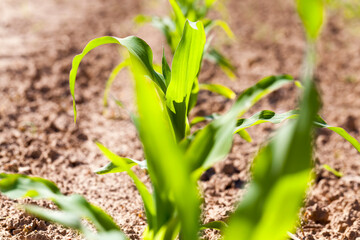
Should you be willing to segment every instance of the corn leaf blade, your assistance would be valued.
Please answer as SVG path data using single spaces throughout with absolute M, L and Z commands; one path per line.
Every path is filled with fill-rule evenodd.
M 154 187 L 154 192 L 157 200 L 163 201 L 166 204 L 172 201 L 178 212 L 184 239 L 197 239 L 197 234 L 199 227 L 199 216 L 200 212 L 199 205 L 199 201 L 195 184 L 189 177 L 189 169 L 183 162 L 183 153 L 177 145 L 176 141 L 169 130 L 171 123 L 168 117 L 167 110 L 162 107 L 162 100 L 154 89 L 154 84 L 147 79 L 135 68 L 131 69 L 134 74 L 136 83 L 135 83 L 138 110 L 139 134 L 143 144 L 148 166 L 150 177 Z M 164 213 L 160 210 L 165 206 L 159 206 L 157 213 L 167 215 L 157 216 L 157 221 L 169 217 L 167 212 Z M 167 224 L 163 221 L 162 225 Z M 185 194 L 188 197 L 184 198 Z
M 295 224 L 300 206 L 304 197 L 308 182 L 312 165 L 311 156 L 312 150 L 311 146 L 313 122 L 315 120 L 319 105 L 317 101 L 317 93 L 312 82 L 309 81 L 303 99 L 300 112 L 300 117 L 296 120 L 288 124 L 280 130 L 267 146 L 263 148 L 255 159 L 253 166 L 253 179 L 247 194 L 230 220 L 228 229 L 225 234 L 225 240 L 257 240 L 264 239 L 271 235 L 274 240 L 286 239 L 287 233 Z
M 119 44 L 126 47 L 132 57 L 132 61 L 137 61 L 143 69 L 143 73 L 153 80 L 159 86 L 163 92 L 167 92 L 166 91 L 165 81 L 161 75 L 156 72 L 153 68 L 153 58 L 151 49 L 146 42 L 139 38 L 134 36 L 123 38 L 119 38 L 107 36 L 94 39 L 87 44 L 82 53 L 75 56 L 72 63 L 72 68 L 70 72 L 69 78 L 69 82 L 70 90 L 73 100 L 74 117 L 74 121 L 76 122 L 77 114 L 75 98 L 75 84 L 77 73 L 77 71 L 81 61 L 85 55 L 93 49 L 99 46 L 107 44 Z
M 208 84 L 203 83 L 199 84 L 199 89 L 202 90 L 207 90 L 221 95 L 229 99 L 234 99 L 236 96 L 236 94 L 230 89 L 222 85 L 216 84 Z

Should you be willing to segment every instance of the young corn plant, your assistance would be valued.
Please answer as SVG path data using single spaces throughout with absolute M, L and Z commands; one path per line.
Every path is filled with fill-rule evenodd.
M 134 182 L 142 198 L 148 224 L 143 234 L 143 239 L 199 239 L 200 231 L 205 228 L 213 228 L 221 230 L 224 239 L 256 240 L 265 239 L 286 239 L 287 231 L 292 231 L 311 176 L 312 163 L 311 158 L 312 128 L 317 127 L 326 127 L 339 133 L 359 150 L 359 143 L 342 130 L 328 126 L 317 114 L 319 103 L 316 89 L 312 80 L 314 65 L 313 58 L 307 58 L 302 78 L 304 86 L 299 110 L 281 114 L 266 110 L 259 113 L 248 119 L 239 119 L 254 103 L 270 92 L 293 81 L 291 77 L 284 75 L 264 78 L 238 96 L 230 110 L 222 116 L 216 115 L 208 117 L 209 124 L 190 135 L 187 114 L 190 107 L 192 88 L 199 69 L 205 38 L 205 32 L 201 22 L 186 21 L 182 37 L 174 56 L 171 68 L 163 57 L 162 74 L 153 69 L 151 48 L 142 40 L 133 36 L 125 38 L 105 37 L 93 40 L 85 48 L 82 54 L 75 57 L 70 75 L 70 87 L 74 100 L 75 121 L 76 113 L 74 92 L 76 73 L 81 60 L 91 49 L 104 44 L 115 43 L 124 46 L 129 52 L 131 69 L 134 76 L 137 111 L 133 119 L 143 146 L 146 160 L 138 161 L 118 156 L 99 143 L 96 145 L 111 162 L 96 173 L 127 172 Z M 219 222 L 201 223 L 201 201 L 197 186 L 197 181 L 203 172 L 217 162 L 225 158 L 231 149 L 232 137 L 235 132 L 244 133 L 246 128 L 264 122 L 277 123 L 294 117 L 259 152 L 253 164 L 253 177 L 248 191 L 227 223 Z M 44 179 L 14 174 L 0 174 L 0 190 L 9 197 L 16 198 L 24 196 L 50 199 L 56 203 L 60 211 L 55 211 L 32 206 L 23 206 L 29 213 L 80 230 L 88 239 L 127 239 L 110 217 L 97 207 L 89 203 L 79 195 L 63 196 L 54 184 Z M 152 185 L 151 192 L 139 179 L 131 168 L 137 164 L 147 169 Z M 316 9 L 315 1 L 298 0 L 299 14 L 305 1 L 313 9 L 316 19 L 323 8 Z M 94 224 L 97 233 L 90 231 L 81 219 L 86 219 Z M 306 21 L 315 17 L 306 15 L 301 17 L 308 32 Z M 316 40 L 317 33 L 311 37 Z
M 172 54 L 174 54 L 183 34 L 183 29 L 186 19 L 188 19 L 193 22 L 199 21 L 203 22 L 205 33 L 208 36 L 215 27 L 220 27 L 223 29 L 230 39 L 234 39 L 234 35 L 226 22 L 222 20 L 213 20 L 206 17 L 209 11 L 214 8 L 215 5 L 221 5 L 220 1 L 214 0 L 207 1 L 193 0 L 169 0 L 171 6 L 173 11 L 170 17 L 156 17 L 158 16 L 150 17 L 139 14 L 135 19 L 137 23 L 142 24 L 146 22 L 150 22 L 162 31 L 171 50 Z M 208 40 L 204 46 L 203 59 L 208 59 L 216 64 L 228 75 L 230 79 L 235 79 L 235 68 L 228 59 L 223 56 L 218 50 L 211 46 L 211 40 Z M 200 90 L 207 90 L 221 95 L 229 99 L 234 99 L 236 95 L 232 90 L 223 85 L 210 83 L 199 83 L 197 78 L 194 83 L 192 91 L 192 97 L 196 102 L 197 95 Z M 108 104 L 108 98 L 111 86 L 117 74 L 124 68 L 130 66 L 130 62 L 127 54 L 123 54 L 124 60 L 113 69 L 106 83 L 103 101 L 105 108 Z M 164 65 L 164 58 L 161 64 Z

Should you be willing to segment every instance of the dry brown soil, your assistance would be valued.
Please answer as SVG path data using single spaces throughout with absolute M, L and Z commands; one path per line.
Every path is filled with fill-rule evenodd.
M 167 1 L 115 0 L 30 0 L 0 0 L 0 172 L 31 174 L 53 180 L 65 194 L 81 194 L 110 213 L 116 221 L 131 239 L 140 239 L 145 223 L 141 200 L 132 182 L 126 174 L 117 174 L 98 176 L 92 172 L 107 162 L 94 145 L 96 139 L 120 155 L 139 159 L 143 157 L 140 143 L 126 110 L 118 109 L 112 101 L 108 110 L 104 113 L 101 102 L 105 81 L 111 70 L 120 61 L 116 46 L 105 46 L 95 50 L 87 56 L 80 68 L 76 94 L 79 112 L 78 123 L 74 125 L 71 99 L 68 87 L 68 75 L 72 59 L 90 39 L 105 35 L 112 35 L 122 37 L 134 34 L 144 38 L 154 50 L 155 61 L 159 62 L 165 41 L 159 31 L 147 25 L 136 29 L 132 20 L 136 14 L 165 14 L 169 8 Z M 237 79 L 233 83 L 209 63 L 205 64 L 200 81 L 223 83 L 239 93 L 266 75 L 286 73 L 298 77 L 304 45 L 302 30 L 294 11 L 293 1 L 241 0 L 227 0 L 228 20 L 237 38 L 234 42 L 228 41 L 219 30 L 216 42 L 225 42 L 224 50 L 237 68 Z M 353 240 L 360 237 L 360 160 L 358 152 L 348 143 L 330 131 L 322 130 L 317 133 L 316 146 L 316 180 L 309 191 L 297 233 L 299 239 L 324 239 Z M 329 124 L 343 127 L 359 140 L 360 120 L 360 36 L 354 29 L 360 23 L 346 20 L 338 13 L 333 11 L 328 14 L 328 21 L 318 45 L 319 51 L 317 81 L 322 94 L 323 104 L 322 114 Z M 254 142 L 248 143 L 236 136 L 231 154 L 226 159 L 209 170 L 200 183 L 205 196 L 204 221 L 226 219 L 250 178 L 249 170 L 251 161 L 260 144 L 266 140 L 275 126 L 266 124 L 249 130 Z M 19 203 L 35 202 L 28 199 L 15 201 L 0 195 L 0 239 L 82 239 L 77 233 L 27 215 L 17 208 Z M 261 109 L 270 109 L 280 113 L 295 107 L 297 99 L 295 87 L 289 86 L 274 93 L 254 106 L 247 116 Z M 223 112 L 230 106 L 230 102 L 207 92 L 201 92 L 199 102 L 192 115 L 205 115 L 216 111 Z M 119 75 L 111 92 L 129 107 L 133 100 L 131 79 L 126 71 Z M 345 177 L 339 178 L 321 169 L 320 165 L 325 163 L 342 172 Z M 205 239 L 216 239 L 216 232 L 206 231 Z M 141 180 L 148 182 L 147 174 L 136 168 Z M 37 201 L 41 206 L 54 207 L 51 203 Z

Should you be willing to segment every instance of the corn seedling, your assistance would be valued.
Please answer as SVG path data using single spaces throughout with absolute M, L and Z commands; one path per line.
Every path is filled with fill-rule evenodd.
M 181 38 L 184 24 L 186 19 L 194 22 L 199 20 L 203 23 L 206 35 L 209 36 L 213 29 L 217 27 L 221 27 L 230 39 L 234 39 L 234 35 L 230 28 L 226 22 L 218 19 L 214 20 L 207 17 L 210 10 L 218 9 L 222 5 L 222 1 L 214 0 L 207 1 L 199 0 L 169 0 L 172 9 L 172 13 L 170 16 L 160 17 L 156 16 L 150 17 L 142 15 L 138 15 L 135 19 L 136 23 L 142 24 L 146 22 L 151 22 L 153 26 L 162 31 L 170 48 L 172 53 L 175 53 L 175 51 Z M 204 58 L 214 62 L 217 65 L 232 79 L 235 77 L 234 72 L 235 69 L 228 59 L 223 56 L 218 50 L 211 46 L 211 40 L 209 40 L 204 51 Z
M 342 129 L 328 126 L 317 114 L 320 104 L 316 89 L 312 80 L 315 64 L 313 47 L 308 49 L 302 76 L 302 96 L 299 110 L 279 114 L 266 110 L 260 112 L 247 119 L 240 118 L 250 107 L 267 94 L 294 80 L 288 75 L 266 77 L 239 95 L 228 112 L 221 116 L 216 114 L 194 120 L 193 125 L 200 121 L 209 121 L 205 126 L 191 134 L 188 113 L 193 105 L 192 94 L 201 63 L 205 41 L 205 31 L 202 23 L 186 20 L 181 40 L 175 52 L 171 67 L 163 56 L 161 74 L 153 69 L 151 48 L 141 39 L 133 36 L 124 38 L 106 37 L 95 39 L 88 43 L 83 52 L 74 58 L 70 78 L 70 88 L 74 103 L 74 117 L 76 121 L 75 88 L 75 80 L 78 67 L 82 59 L 89 51 L 98 46 L 111 43 L 123 45 L 128 51 L 130 56 L 129 65 L 134 76 L 137 111 L 133 119 L 143 146 L 146 160 L 140 161 L 118 156 L 101 144 L 97 143 L 98 148 L 111 162 L 96 172 L 100 174 L 125 172 L 132 178 L 142 198 L 148 226 L 143 233 L 143 239 L 199 239 L 202 228 L 214 228 L 220 230 L 225 240 L 260 240 L 270 238 L 276 240 L 286 239 L 288 231 L 293 230 L 311 176 L 312 162 L 312 133 L 314 127 L 325 127 L 338 133 L 350 142 L 359 150 L 359 143 Z M 219 221 L 201 224 L 201 200 L 197 185 L 197 181 L 204 171 L 227 156 L 230 151 L 234 132 L 250 140 L 245 129 L 264 122 L 279 123 L 291 118 L 258 153 L 252 167 L 253 176 L 248 191 L 227 223 Z M 50 199 L 57 204 L 59 211 L 48 210 L 32 206 L 24 206 L 27 212 L 81 231 L 90 239 L 126 239 L 126 237 L 107 214 L 78 195 L 63 196 L 54 184 L 44 179 L 14 174 L 0 174 L 0 191 L 13 199 L 24 196 Z M 298 0 L 298 9 L 306 30 L 309 42 L 313 45 L 322 25 L 323 7 L 320 0 Z M 131 169 L 135 164 L 147 169 L 152 187 L 151 192 Z M 95 225 L 97 232 L 92 232 L 82 224 L 81 219 L 86 219 Z M 313 10 L 309 12 L 304 10 L 304 5 Z
M 221 3 L 215 0 L 208 1 L 190 0 L 192 1 L 182 0 L 169 0 L 173 12 L 170 17 L 149 17 L 139 14 L 135 20 L 138 23 L 152 22 L 151 23 L 162 31 L 171 50 L 172 54 L 174 54 L 183 34 L 183 27 L 187 18 L 188 19 L 193 22 L 200 21 L 204 24 L 205 35 L 209 35 L 212 30 L 216 27 L 221 27 L 230 38 L 233 39 L 234 35 L 226 22 L 222 20 L 213 20 L 205 17 L 208 13 L 216 4 L 220 5 Z M 210 40 L 204 47 L 203 58 L 207 59 L 216 63 L 231 79 L 235 79 L 235 68 L 228 59 L 223 56 L 220 52 L 210 45 Z M 230 89 L 222 85 L 216 84 L 198 84 L 198 80 L 195 79 L 196 83 L 192 91 L 192 95 L 195 100 L 199 90 L 207 90 L 221 95 L 230 99 L 235 99 L 235 93 Z M 117 74 L 125 67 L 129 67 L 129 59 L 125 56 L 125 60 L 115 67 L 106 83 L 103 101 L 105 108 L 107 105 L 108 95 L 112 84 Z M 162 63 L 164 66 L 165 57 L 163 57 Z

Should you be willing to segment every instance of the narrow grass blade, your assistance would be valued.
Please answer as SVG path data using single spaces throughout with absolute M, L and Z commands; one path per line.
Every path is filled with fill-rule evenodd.
M 208 84 L 202 83 L 200 84 L 199 85 L 199 89 L 202 90 L 207 90 L 221 95 L 225 97 L 230 99 L 234 99 L 236 96 L 236 94 L 230 89 L 222 85 L 216 84 Z

